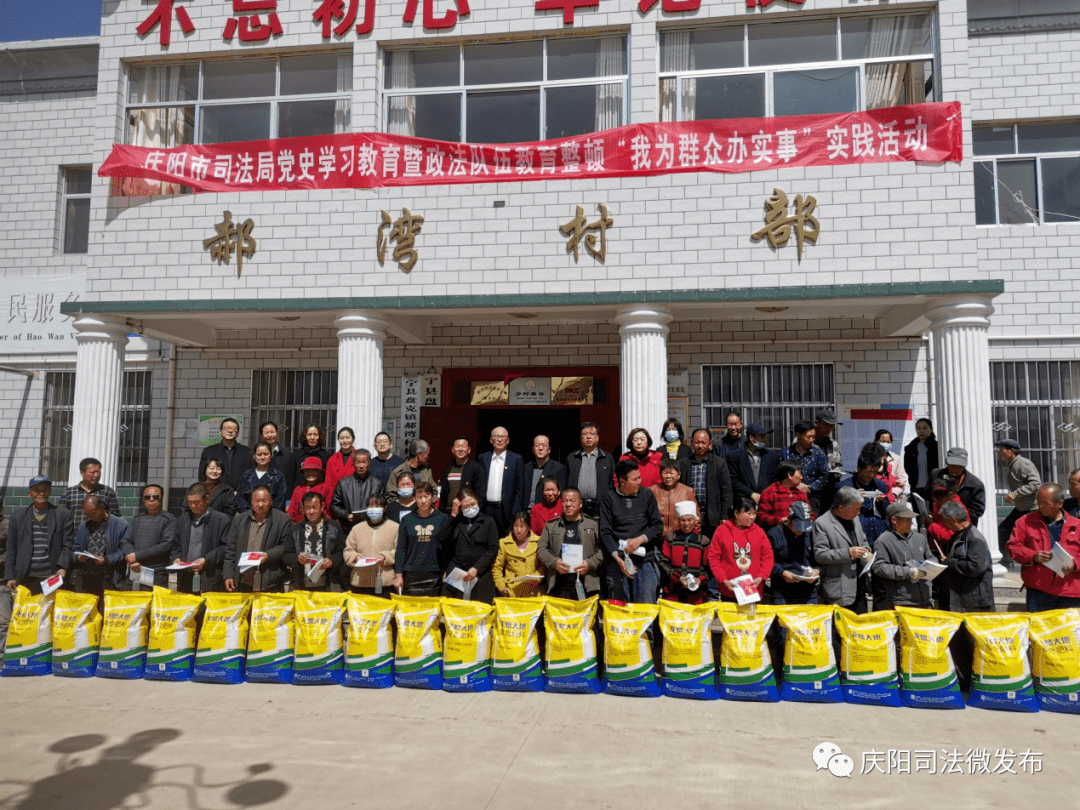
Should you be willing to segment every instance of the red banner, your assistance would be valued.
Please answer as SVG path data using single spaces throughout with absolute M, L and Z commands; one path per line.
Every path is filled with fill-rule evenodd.
M 359 133 L 180 147 L 165 149 L 116 145 L 99 170 L 99 176 L 121 178 L 127 194 L 166 194 L 161 184 L 183 185 L 205 192 L 354 188 L 656 175 L 689 172 L 736 173 L 777 168 L 898 162 L 959 162 L 962 158 L 962 128 L 959 102 L 902 106 L 857 113 L 630 125 L 573 138 L 518 144 L 460 144 L 379 133 Z

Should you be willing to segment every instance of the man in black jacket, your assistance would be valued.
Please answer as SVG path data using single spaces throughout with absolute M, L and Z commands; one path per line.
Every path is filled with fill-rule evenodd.
M 174 563 L 195 562 L 192 567 L 177 572 L 177 590 L 186 593 L 220 592 L 224 590 L 223 565 L 231 527 L 230 517 L 220 512 L 209 509 L 209 494 L 204 484 L 194 484 L 188 488 L 186 495 L 186 508 L 176 522 L 176 538 L 170 557 Z
M 369 499 L 372 495 L 384 493 L 383 483 L 371 470 L 371 452 L 363 448 L 357 448 L 353 454 L 354 474 L 340 480 L 332 496 L 329 510 L 331 517 L 338 521 L 346 532 L 353 526 L 364 520 Z
M 747 430 L 748 441 L 742 449 L 734 451 L 728 455 L 728 465 L 735 496 L 752 498 L 756 503 L 759 499 L 761 493 L 772 483 L 780 460 L 779 451 L 768 449 L 768 437 L 773 431 L 759 424 L 751 424 Z
M 167 587 L 168 575 L 166 569 L 170 562 L 169 554 L 174 545 L 176 534 L 175 516 L 163 511 L 163 488 L 156 484 L 149 484 L 142 489 L 143 511 L 131 520 L 131 544 L 124 548 L 125 561 L 132 572 L 139 574 L 144 566 L 153 570 L 154 585 Z M 133 589 L 133 584 L 128 577 L 121 582 L 121 589 Z
M 292 541 L 290 533 L 293 523 L 286 513 L 272 508 L 272 497 L 267 486 L 257 486 L 251 494 L 251 509 L 233 516 L 223 564 L 224 587 L 227 592 L 281 592 L 284 586 L 285 576 L 284 558 Z M 246 553 L 259 554 L 258 564 L 241 568 L 242 556 Z
M 339 524 L 335 521 L 325 519 L 322 495 L 314 490 L 303 495 L 302 509 L 305 519 L 290 526 L 283 559 L 284 567 L 292 570 L 293 590 L 325 591 L 340 590 L 339 586 L 348 579 L 344 563 L 345 536 Z
M 979 518 L 986 512 L 986 489 L 984 483 L 966 469 L 968 461 L 968 453 L 964 447 L 954 447 L 947 450 L 945 456 L 946 468 L 931 471 L 930 480 L 932 481 L 946 473 L 960 483 L 956 493 L 960 500 L 968 511 L 972 525 L 978 526 Z
M 993 563 L 987 541 L 972 524 L 965 514 L 962 506 L 953 501 L 941 506 L 938 513 L 943 524 L 953 535 L 947 549 L 947 554 L 941 556 L 941 562 L 949 568 L 940 575 L 950 594 L 949 610 L 958 613 L 981 612 L 994 612 L 995 608 L 992 567 Z
M 650 489 L 641 487 L 641 475 L 638 463 L 632 459 L 623 459 L 614 467 L 619 486 L 604 493 L 599 505 L 600 540 L 609 563 L 607 573 L 609 598 L 636 603 L 656 603 L 660 582 L 659 557 L 664 526 L 654 495 Z M 644 555 L 636 554 L 639 549 L 644 549 Z
M 243 472 L 255 466 L 252 449 L 236 441 L 239 434 L 239 422 L 231 417 L 227 417 L 221 422 L 220 430 L 221 442 L 206 447 L 202 452 L 198 472 L 198 482 L 205 481 L 205 469 L 209 460 L 214 459 L 218 461 L 223 471 L 222 479 L 236 491 Z
M 471 450 L 470 440 L 465 436 L 458 436 L 453 440 L 451 449 L 453 458 L 447 465 L 442 476 L 439 504 L 439 510 L 448 515 L 452 513 L 452 504 L 458 492 L 464 488 L 471 489 L 475 493 L 479 506 L 483 509 L 486 484 L 483 467 L 476 461 L 470 458 Z
M 581 427 L 580 435 L 581 449 L 571 454 L 568 460 L 567 486 L 578 489 L 581 494 L 583 513 L 588 517 L 596 519 L 599 515 L 598 507 L 599 499 L 612 488 L 615 460 L 612 456 L 599 448 L 599 427 L 591 422 L 584 422 Z
M 710 451 L 712 447 L 711 436 L 706 429 L 697 429 L 692 434 L 691 445 L 694 455 L 679 461 L 681 482 L 693 489 L 701 510 L 702 535 L 711 538 L 716 529 L 727 517 L 733 501 L 733 492 L 728 465 L 722 457 Z
M 33 504 L 15 512 L 10 519 L 4 569 L 8 589 L 13 592 L 22 584 L 34 594 L 41 593 L 41 581 L 59 573 L 66 578 L 71 566 L 74 541 L 74 525 L 71 512 L 63 507 L 55 506 L 50 502 L 51 480 L 45 476 L 36 476 L 29 481 L 29 494 Z
M 544 435 L 538 435 L 534 438 L 533 447 L 534 459 L 526 463 L 523 478 L 523 491 L 521 505 L 523 510 L 529 511 L 533 505 L 543 502 L 543 479 L 549 477 L 554 477 L 558 482 L 560 492 L 567 488 L 567 470 L 565 466 L 550 458 L 550 442 L 548 437 Z

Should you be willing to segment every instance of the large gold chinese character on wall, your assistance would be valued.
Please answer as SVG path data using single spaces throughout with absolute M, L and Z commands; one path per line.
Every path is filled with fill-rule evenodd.
M 601 262 L 605 262 L 606 254 L 606 235 L 607 229 L 613 227 L 613 218 L 609 216 L 606 205 L 602 202 L 597 204 L 601 215 L 595 222 L 588 223 L 581 206 L 576 206 L 576 216 L 569 222 L 559 227 L 560 232 L 568 238 L 566 249 L 568 253 L 572 251 L 577 262 L 579 258 L 579 249 L 583 236 L 586 250 Z
M 796 195 L 792 214 L 788 215 L 788 198 L 784 191 L 777 188 L 765 204 L 766 211 L 764 219 L 767 225 L 750 236 L 755 242 L 765 237 L 775 250 L 788 242 L 793 232 L 796 238 L 798 258 L 801 262 L 805 240 L 815 244 L 820 232 L 820 224 L 813 215 L 816 205 L 816 199 L 812 196 Z
M 418 259 L 418 253 L 415 246 L 416 235 L 420 233 L 424 220 L 423 216 L 413 214 L 408 208 L 402 208 L 403 215 L 395 221 L 386 210 L 381 211 L 381 222 L 378 228 L 376 243 L 378 261 L 382 266 L 385 262 L 387 246 L 391 242 L 395 242 L 392 257 L 403 271 L 408 272 L 414 267 Z M 389 235 L 383 234 L 389 228 Z
M 256 241 L 251 235 L 254 225 L 253 219 L 248 218 L 238 227 L 233 223 L 231 212 L 227 210 L 223 212 L 223 222 L 214 225 L 217 235 L 203 241 L 204 249 L 209 249 L 212 260 L 216 260 L 219 264 L 230 264 L 232 254 L 236 253 L 237 265 L 237 277 L 241 277 L 243 260 L 245 256 L 249 258 L 255 254 L 257 245 Z

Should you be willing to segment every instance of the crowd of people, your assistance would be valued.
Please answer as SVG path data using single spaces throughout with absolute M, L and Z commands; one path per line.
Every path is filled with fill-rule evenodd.
M 450 441 L 451 459 L 437 480 L 428 463 L 430 444 L 413 440 L 400 458 L 386 432 L 373 437 L 373 451 L 358 446 L 352 429 L 342 427 L 332 453 L 319 426 L 306 426 L 301 446 L 289 452 L 280 446 L 278 425 L 265 423 L 253 448 L 238 443 L 239 423 L 228 418 L 220 426 L 221 441 L 205 448 L 179 517 L 163 510 L 163 488 L 153 483 L 141 488 L 141 511 L 129 521 L 121 517 L 116 491 L 101 483 L 101 462 L 89 457 L 79 464 L 81 479 L 52 501 L 52 482 L 42 474 L 29 480 L 30 504 L 0 523 L 5 588 L 0 589 L 0 644 L 5 638 L 13 591 L 20 585 L 40 594 L 43 581 L 61 573 L 64 587 L 84 593 L 167 585 L 174 572 L 176 589 L 188 593 L 219 591 L 347 590 L 371 594 L 443 595 L 490 602 L 497 596 L 551 595 L 578 600 L 592 596 L 637 603 L 733 601 L 745 581 L 775 604 L 837 604 L 859 613 L 904 606 L 978 612 L 995 610 L 991 552 L 977 525 L 987 510 L 986 486 L 967 470 L 968 453 L 959 446 L 940 454 L 929 419 L 918 420 L 915 439 L 898 454 L 889 430 L 880 430 L 846 466 L 834 434 L 835 414 L 823 408 L 813 421 L 795 423 L 789 445 L 770 448 L 772 430 L 728 413 L 725 432 L 717 441 L 705 428 L 686 434 L 679 420 L 667 419 L 656 443 L 646 428 L 631 429 L 618 458 L 600 448 L 600 427 L 588 421 L 580 427 L 580 447 L 562 463 L 552 458 L 549 437 L 535 436 L 529 461 L 509 450 L 509 431 L 497 426 L 489 437 L 491 448 L 474 459 L 471 439 L 461 435 Z M 1003 499 L 1013 507 L 997 529 L 1003 565 L 1019 564 L 1029 611 L 1080 606 L 1080 470 L 1072 471 L 1066 487 L 1042 480 L 1015 440 L 996 443 L 1010 489 Z

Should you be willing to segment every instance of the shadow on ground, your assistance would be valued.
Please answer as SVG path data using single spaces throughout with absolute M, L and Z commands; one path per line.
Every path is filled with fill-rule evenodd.
M 174 741 L 183 734 L 178 729 L 165 728 L 137 732 L 124 741 L 95 752 L 109 741 L 103 734 L 86 734 L 57 740 L 41 755 L 43 759 L 51 755 L 58 757 L 52 774 L 36 781 L 25 781 L 9 778 L 0 781 L 0 789 L 5 797 L 0 802 L 2 810 L 111 810 L 115 808 L 150 807 L 158 799 L 172 807 L 185 807 L 189 810 L 213 810 L 224 807 L 255 807 L 276 801 L 288 793 L 290 787 L 284 782 L 260 777 L 275 767 L 268 763 L 247 765 L 242 776 L 231 781 L 216 783 L 207 782 L 202 765 L 180 764 L 157 767 L 137 761 L 161 745 Z M 178 795 L 184 798 L 185 804 L 177 805 Z

